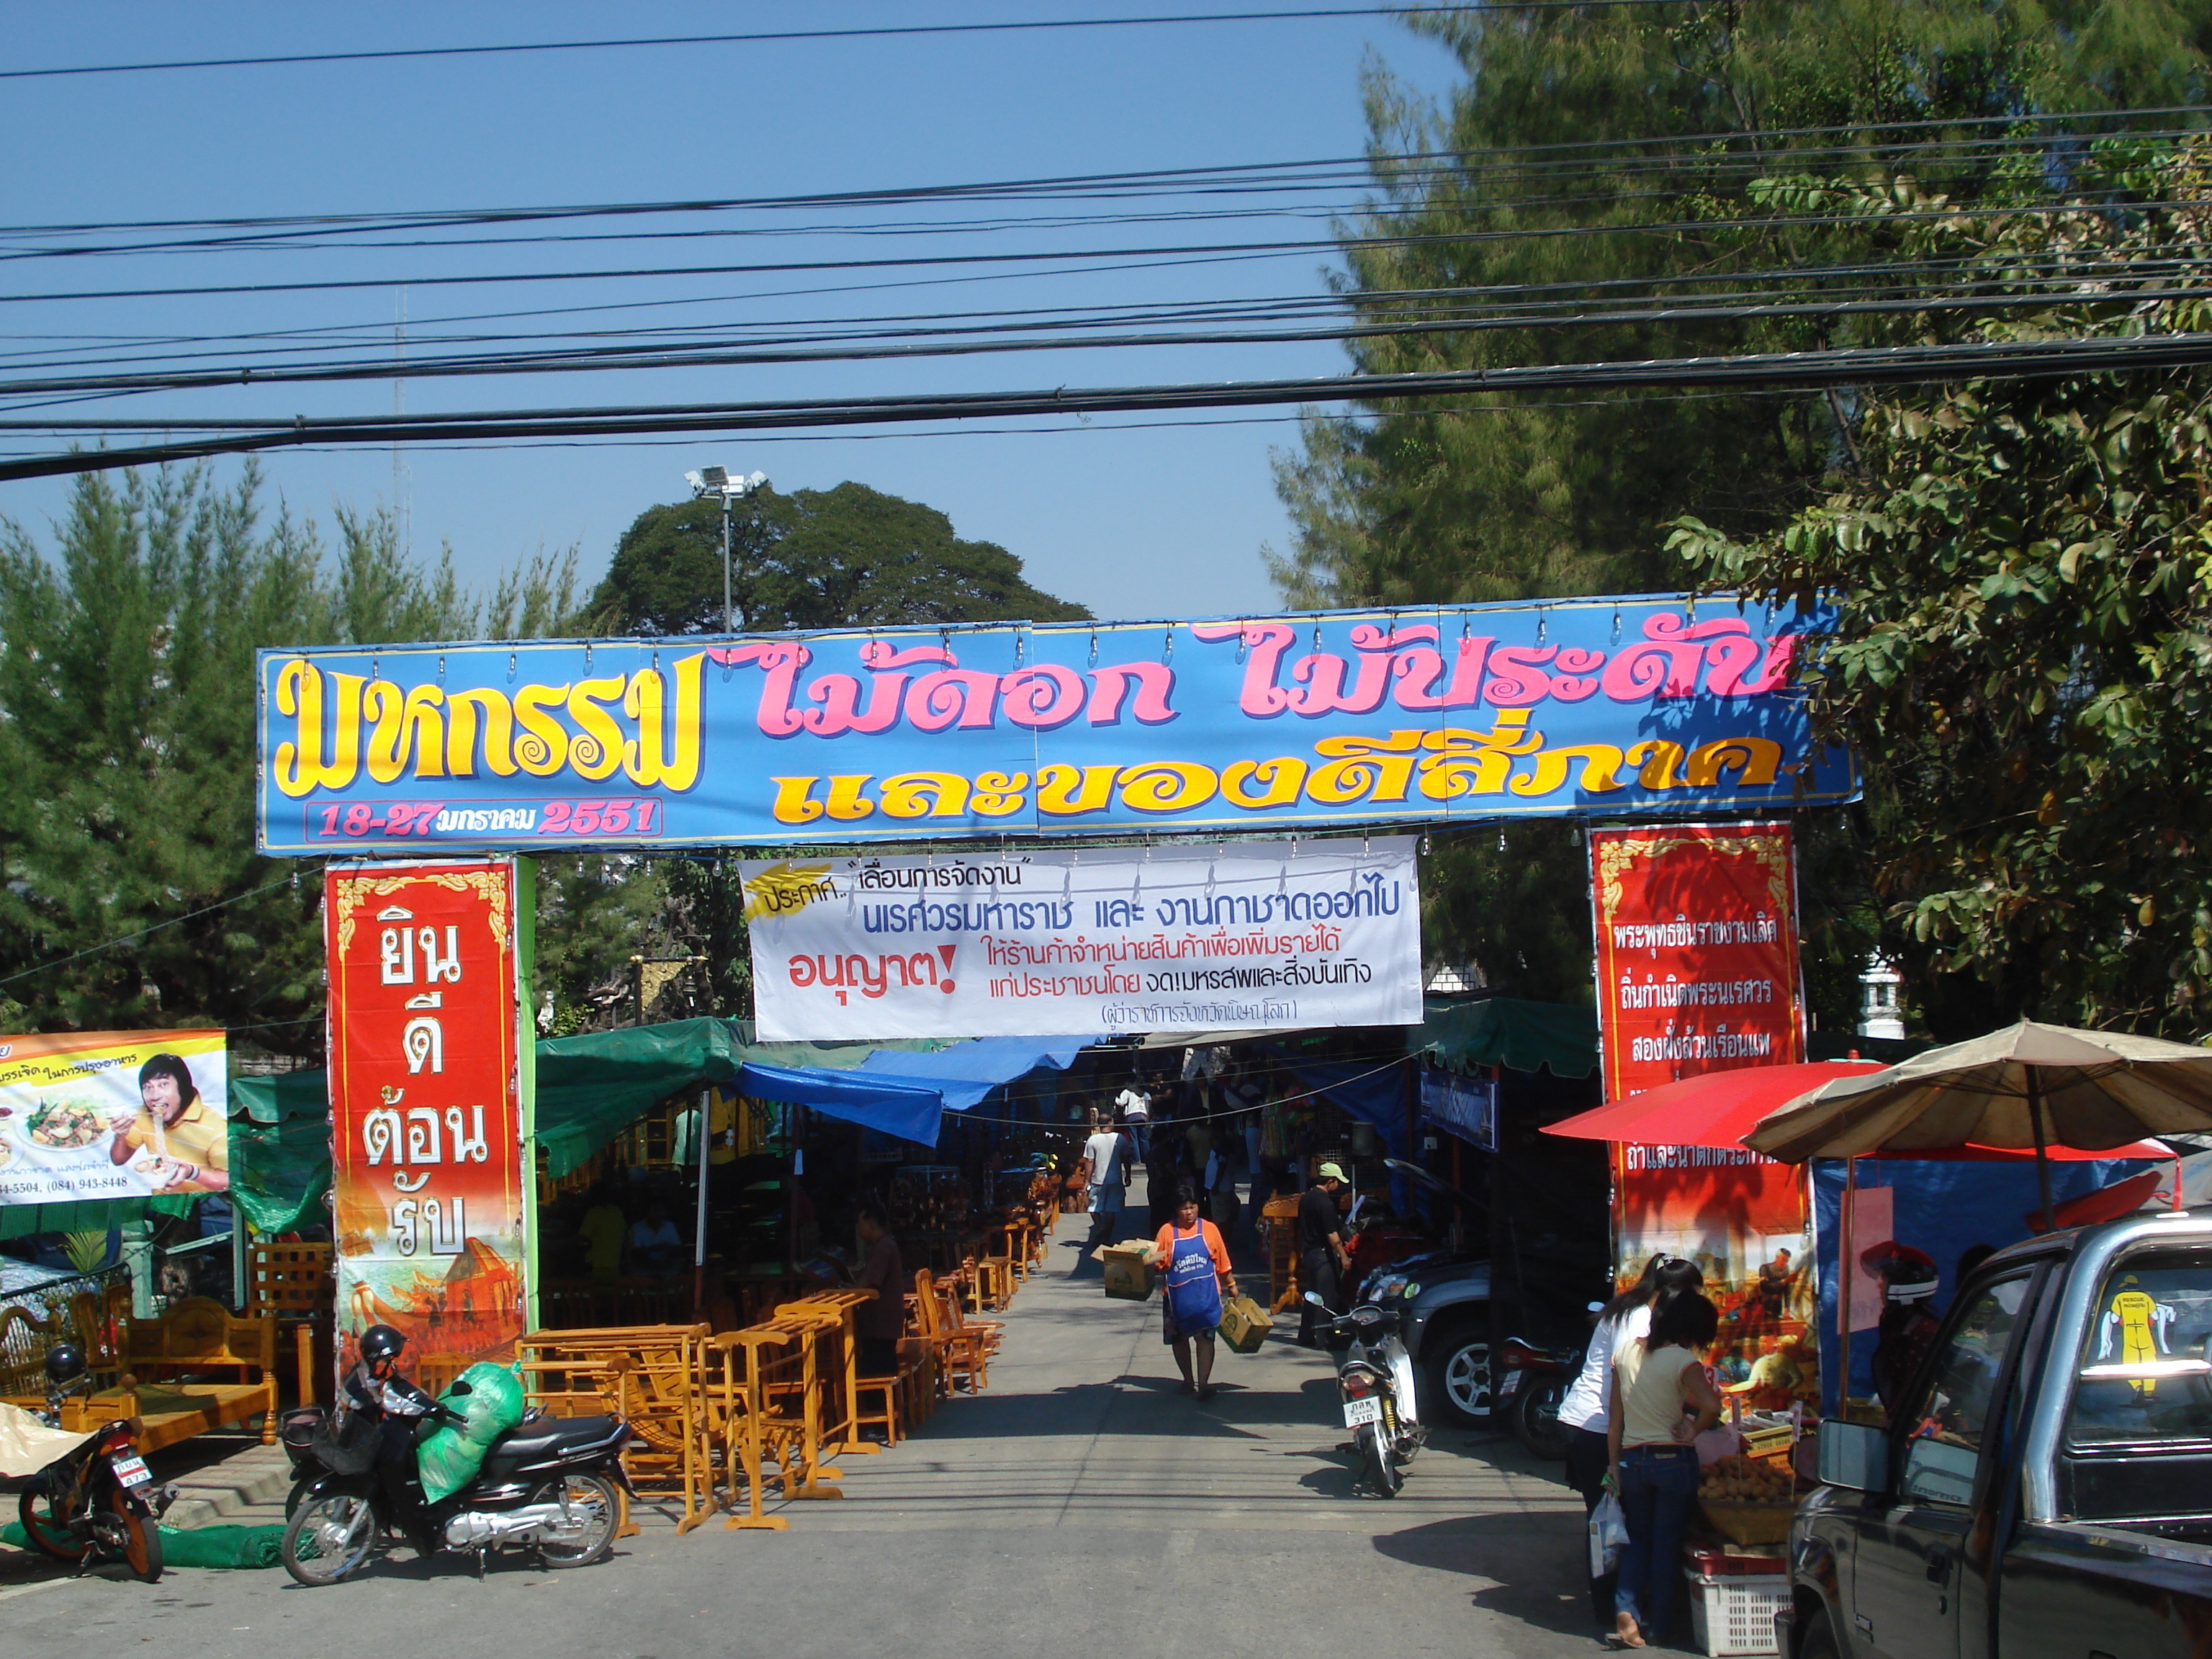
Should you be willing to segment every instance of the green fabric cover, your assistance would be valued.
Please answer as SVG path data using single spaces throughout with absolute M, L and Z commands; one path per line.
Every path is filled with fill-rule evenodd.
M 164 1569 L 183 1567 L 209 1569 L 264 1568 L 278 1566 L 283 1527 L 216 1526 L 182 1529 L 162 1526 L 159 1529 Z M 18 1548 L 28 1548 L 28 1540 L 18 1522 L 0 1526 L 0 1542 Z
M 1599 1065 L 1598 1017 L 1595 1007 L 1545 1003 L 1504 998 L 1440 1005 L 1431 1001 L 1423 1024 L 1410 1035 L 1413 1052 L 1428 1054 L 1449 1069 L 1463 1072 L 1498 1065 L 1531 1073 L 1547 1066 L 1556 1076 L 1577 1078 L 1589 1075 Z
M 469 1366 L 440 1397 L 441 1402 L 464 1414 L 465 1425 L 440 1426 L 416 1448 L 417 1469 L 428 1503 L 439 1503 L 474 1479 L 489 1448 L 501 1434 L 520 1425 L 524 1413 L 524 1390 L 517 1370 L 487 1361 Z

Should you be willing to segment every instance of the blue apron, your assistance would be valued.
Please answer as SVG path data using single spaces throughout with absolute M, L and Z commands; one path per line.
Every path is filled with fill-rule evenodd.
M 1215 1263 L 1205 1239 L 1205 1223 L 1201 1220 L 1191 1237 L 1185 1238 L 1177 1229 L 1165 1279 L 1166 1292 L 1176 1330 L 1186 1336 L 1208 1334 L 1219 1326 L 1223 1306 Z

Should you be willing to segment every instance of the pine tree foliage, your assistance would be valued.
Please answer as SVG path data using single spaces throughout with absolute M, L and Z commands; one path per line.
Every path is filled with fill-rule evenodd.
M 528 562 L 497 588 L 488 610 L 463 591 L 448 553 L 426 567 L 405 558 L 389 516 L 338 509 L 332 549 L 313 522 L 266 506 L 251 465 L 226 489 L 205 468 L 79 479 L 48 552 L 22 526 L 0 520 L 0 1019 L 20 1030 L 221 1024 L 270 1049 L 305 1052 L 319 1047 L 323 961 L 317 867 L 253 853 L 255 648 L 258 647 L 472 637 L 487 623 L 498 629 L 564 624 L 574 611 L 574 555 Z

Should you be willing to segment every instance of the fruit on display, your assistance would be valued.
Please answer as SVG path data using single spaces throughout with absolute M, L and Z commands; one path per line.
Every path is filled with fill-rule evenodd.
M 1698 1488 L 1698 1497 L 1715 1500 L 1765 1503 L 1785 1503 L 1794 1500 L 1796 1480 L 1788 1467 L 1743 1455 L 1733 1455 L 1719 1460 L 1704 1471 Z

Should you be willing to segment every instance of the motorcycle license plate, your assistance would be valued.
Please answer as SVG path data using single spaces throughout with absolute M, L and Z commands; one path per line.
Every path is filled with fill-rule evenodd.
M 112 1468 L 118 1480 L 128 1489 L 134 1489 L 150 1481 L 150 1474 L 143 1460 L 136 1455 L 112 1459 Z
M 1382 1423 L 1382 1403 L 1378 1396 L 1346 1400 L 1343 1405 L 1345 1425 L 1351 1428 Z

